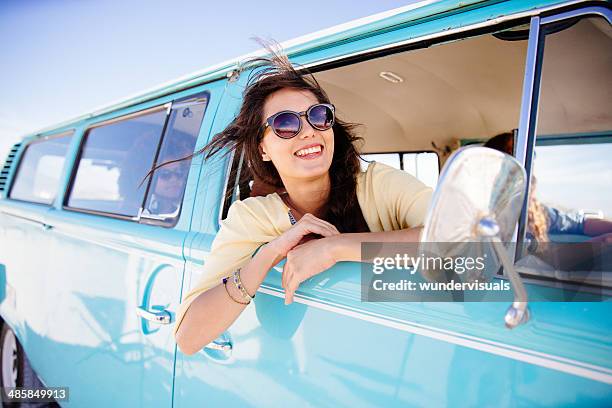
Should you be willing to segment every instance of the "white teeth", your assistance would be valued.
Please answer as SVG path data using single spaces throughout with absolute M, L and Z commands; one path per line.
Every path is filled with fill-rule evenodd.
M 298 156 L 302 156 L 313 153 L 322 151 L 321 150 L 321 146 L 319 144 L 318 146 L 314 146 L 310 148 L 306 149 L 299 150 L 299 151 L 295 153 Z

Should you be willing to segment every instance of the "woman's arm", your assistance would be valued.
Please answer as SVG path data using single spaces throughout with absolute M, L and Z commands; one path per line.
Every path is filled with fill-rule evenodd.
M 301 283 L 313 276 L 320 273 L 341 261 L 352 261 L 357 262 L 362 261 L 361 242 L 419 242 L 422 227 L 407 229 L 383 232 L 351 233 L 346 233 L 310 241 L 295 247 L 287 253 L 287 260 L 283 269 L 282 286 L 285 290 L 285 304 L 292 304 L 294 293 Z
M 176 334 L 176 342 L 182 352 L 188 355 L 194 354 L 215 339 L 232 324 L 247 305 L 240 304 L 230 299 L 222 282 L 218 285 L 199 295 L 190 305 Z M 241 281 L 249 294 L 254 294 L 262 283 L 268 271 L 283 258 L 271 245 L 265 244 L 240 272 Z M 230 280 L 226 286 L 234 299 L 242 299 L 242 294 Z
M 246 306 L 235 301 L 230 298 L 220 278 L 220 283 L 213 287 L 201 293 L 192 301 L 179 324 L 175 336 L 177 344 L 184 354 L 193 354 L 215 339 L 233 323 Z M 312 233 L 327 237 L 339 234 L 336 228 L 327 222 L 307 214 L 288 230 L 261 248 L 241 269 L 240 276 L 245 288 L 249 294 L 254 294 L 262 283 L 268 271 L 282 259 L 301 241 L 303 237 Z M 227 287 L 232 297 L 236 299 L 242 299 L 242 295 L 232 282 L 228 281 Z
M 345 261 L 351 261 L 358 262 L 362 260 L 361 253 L 361 242 L 419 242 L 422 227 L 411 228 L 393 231 L 379 232 L 353 233 L 347 233 L 328 238 L 333 257 L 336 262 Z
M 608 234 L 612 233 L 612 221 L 606 219 L 602 219 L 586 217 L 584 221 L 584 234 L 589 236 L 596 237 L 601 235 Z

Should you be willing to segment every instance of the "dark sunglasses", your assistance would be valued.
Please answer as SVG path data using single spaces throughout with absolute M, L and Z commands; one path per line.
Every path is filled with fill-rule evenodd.
M 158 173 L 158 177 L 165 180 L 168 180 L 173 176 L 178 179 L 180 179 L 184 178 L 186 174 L 186 170 L 176 170 L 164 169 L 160 169 Z
M 300 112 L 289 111 L 289 110 L 279 112 L 269 117 L 264 125 L 264 131 L 269 126 L 279 138 L 288 139 L 295 137 L 301 131 L 302 125 L 301 116 L 305 116 L 309 124 L 315 129 L 323 131 L 329 129 L 333 126 L 335 119 L 335 107 L 331 104 L 320 103 L 310 106 L 306 111 Z

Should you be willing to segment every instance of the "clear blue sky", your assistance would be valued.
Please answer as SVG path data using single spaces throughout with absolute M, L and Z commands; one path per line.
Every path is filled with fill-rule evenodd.
M 270 37 L 280 42 L 358 18 L 399 7 L 414 2 L 410 0 L 357 1 L 353 0 L 313 0 L 297 2 L 276 0 L 244 1 L 130 1 L 85 1 L 12 1 L 0 0 L 0 164 L 4 161 L 8 148 L 23 134 L 76 116 L 86 111 L 202 68 L 259 49 L 252 36 Z

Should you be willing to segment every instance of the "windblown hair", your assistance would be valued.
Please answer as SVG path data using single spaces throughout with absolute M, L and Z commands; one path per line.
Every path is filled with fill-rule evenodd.
M 257 57 L 246 62 L 242 67 L 253 67 L 243 94 L 243 102 L 237 116 L 223 131 L 219 133 L 204 147 L 186 159 L 198 154 L 206 153 L 206 159 L 224 150 L 226 155 L 235 150 L 239 154 L 243 152 L 246 166 L 242 166 L 241 183 L 251 179 L 259 180 L 277 190 L 284 187 L 278 172 L 271 161 L 263 161 L 259 147 L 264 134 L 264 121 L 263 112 L 264 104 L 269 96 L 278 91 L 286 88 L 309 91 L 316 97 L 319 103 L 330 103 L 329 98 L 311 73 L 306 71 L 299 73 L 284 54 L 265 43 L 260 43 L 269 51 L 270 57 Z M 356 197 L 356 179 L 360 169 L 359 156 L 355 143 L 363 139 L 355 135 L 357 124 L 345 122 L 337 117 L 333 126 L 334 138 L 334 153 L 329 171 L 331 188 L 328 200 L 326 220 L 334 225 L 341 232 L 356 232 L 363 231 L 363 216 Z
M 528 229 L 539 243 L 544 243 L 549 241 L 548 232 L 548 216 L 543 206 L 535 197 L 531 197 L 528 209 Z M 484 145 L 484 147 L 489 147 L 513 156 L 514 140 L 514 135 L 510 132 L 505 132 L 497 135 L 488 140 Z

